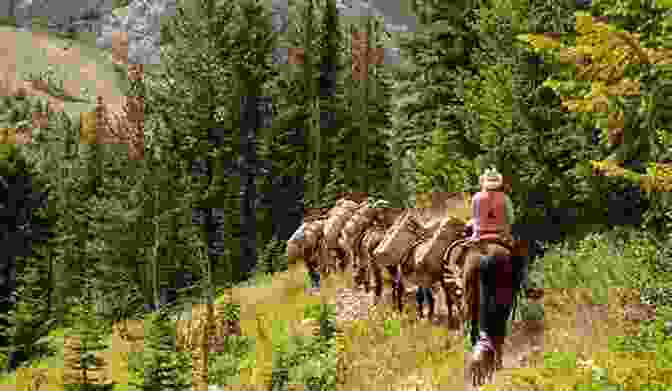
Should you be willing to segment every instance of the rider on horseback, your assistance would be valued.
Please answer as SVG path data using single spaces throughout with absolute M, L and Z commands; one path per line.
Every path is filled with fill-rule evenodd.
M 472 201 L 472 218 L 467 225 L 467 229 L 471 232 L 471 240 L 477 240 L 481 234 L 500 234 L 505 233 L 510 235 L 514 217 L 513 205 L 509 196 L 503 192 L 503 176 L 493 168 L 484 171 L 486 172 L 480 177 L 481 191 L 475 195 Z M 481 213 L 486 211 L 489 213 Z
M 513 280 L 512 257 L 481 256 L 480 269 L 480 303 L 478 328 L 479 334 L 472 330 L 472 346 L 474 343 L 474 361 L 483 361 L 483 355 L 489 351 L 496 355 L 497 366 L 501 368 L 501 351 L 506 331 L 506 322 L 510 314 L 513 295 Z M 473 230 L 470 240 L 477 241 L 485 238 L 512 243 L 511 226 L 514 221 L 513 205 L 510 198 L 503 190 L 503 176 L 493 168 L 487 170 L 480 178 L 481 191 L 472 198 L 472 209 L 473 217 L 469 224 Z

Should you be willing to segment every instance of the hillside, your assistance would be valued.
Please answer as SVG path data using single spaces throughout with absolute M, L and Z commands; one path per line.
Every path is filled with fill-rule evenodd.
M 596 382 L 600 370 L 590 366 L 607 368 L 609 383 L 628 385 L 621 390 L 667 390 L 671 388 L 641 388 L 648 382 L 668 385 L 672 374 L 665 366 L 672 358 L 672 338 L 651 337 L 651 330 L 660 329 L 663 319 L 669 319 L 669 310 L 658 309 L 658 320 L 653 322 L 651 308 L 638 302 L 637 295 L 627 288 L 627 269 L 642 264 L 629 249 L 614 254 L 613 238 L 607 234 L 586 239 L 570 252 L 566 246 L 557 246 L 537 263 L 532 273 L 533 284 L 537 283 L 543 268 L 547 288 L 541 302 L 523 301 L 520 306 L 519 319 L 513 322 L 511 335 L 506 342 L 503 370 L 497 373 L 495 384 L 497 390 L 557 390 L 589 384 L 591 371 Z M 311 317 L 309 309 L 323 302 L 332 305 L 341 337 L 337 337 L 339 349 L 334 367 L 315 369 L 314 364 L 328 362 L 308 357 L 294 364 L 306 371 L 326 376 L 325 372 L 334 371 L 342 390 L 425 390 L 470 389 L 465 383 L 465 340 L 457 330 L 447 327 L 442 295 L 437 295 L 438 321 L 416 321 L 412 289 L 407 292 L 405 315 L 399 316 L 391 309 L 389 287 L 381 305 L 373 306 L 371 296 L 352 288 L 350 271 L 324 279 L 321 291 L 316 295 L 309 294 L 305 266 L 291 264 L 289 270 L 270 276 L 259 276 L 254 282 L 238 286 L 218 298 L 218 302 L 229 301 L 239 304 L 242 335 L 255 341 L 251 351 L 234 361 L 236 369 L 231 372 L 231 360 L 226 364 L 216 357 L 231 357 L 212 354 L 211 373 L 218 373 L 216 365 L 225 365 L 229 375 L 224 377 L 231 384 L 259 384 L 270 375 L 278 353 L 295 351 L 298 345 L 289 335 L 302 335 L 310 340 L 314 323 L 304 319 Z M 61 367 L 57 354 L 34 363 L 33 368 Z M 572 279 L 577 277 L 591 282 L 587 288 L 572 286 Z M 289 379 L 300 377 L 302 371 L 295 368 Z M 656 368 L 643 378 L 641 368 Z M 16 381 L 13 374 L 2 380 L 10 384 Z M 543 305 L 543 320 L 539 319 L 538 305 Z M 592 259 L 594 264 L 587 268 L 581 263 Z M 127 363 L 116 363 L 113 368 L 125 368 Z M 103 355 L 119 355 L 110 348 Z M 652 347 L 658 351 L 657 355 L 646 354 Z M 124 386 L 116 385 L 114 390 L 125 390 Z M 224 389 L 240 389 L 232 386 Z
M 574 5 L 540 1 L 533 7 L 511 2 L 472 2 L 473 23 L 454 17 L 454 8 L 412 11 L 427 20 L 444 19 L 437 31 L 407 36 L 400 70 L 370 69 L 370 83 L 356 83 L 358 34 L 345 34 L 342 47 L 319 52 L 319 58 L 346 58 L 344 69 L 329 70 L 313 59 L 285 73 L 243 58 L 247 51 L 269 60 L 278 42 L 271 43 L 261 10 L 247 9 L 243 19 L 233 19 L 224 6 L 210 24 L 197 14 L 174 42 L 181 51 L 160 65 L 144 68 L 145 75 L 174 68 L 176 83 L 147 82 L 147 144 L 139 143 L 147 159 L 127 159 L 112 148 L 78 147 L 69 153 L 73 138 L 21 148 L 36 166 L 33 187 L 2 173 L 0 207 L 6 231 L 24 235 L 1 235 L 4 251 L 20 239 L 37 243 L 39 216 L 53 236 L 42 240 L 31 256 L 6 256 L 0 272 L 0 315 L 10 314 L 1 328 L 0 368 L 12 360 L 24 366 L 0 376 L 0 391 L 89 390 L 88 385 L 68 387 L 65 377 L 84 361 L 98 362 L 95 382 L 108 391 L 144 389 L 129 383 L 149 383 L 162 391 L 190 389 L 166 386 L 169 380 L 193 381 L 193 390 L 327 391 L 470 390 L 468 326 L 449 323 L 443 292 L 435 290 L 437 317 L 430 321 L 416 319 L 416 287 L 406 285 L 404 314 L 396 313 L 391 302 L 391 281 L 386 279 L 382 302 L 353 286 L 353 270 L 322 277 L 321 290 L 312 289 L 305 264 L 289 264 L 286 240 L 300 225 L 349 194 L 409 207 L 423 227 L 434 227 L 450 213 L 466 221 L 472 213 L 467 191 L 476 190 L 483 169 L 491 164 L 506 178 L 521 238 L 546 245 L 546 252 L 531 265 L 528 288 L 540 296 L 520 299 L 505 342 L 503 368 L 483 391 L 672 391 L 672 200 L 667 193 L 649 193 L 635 184 L 595 175 L 588 165 L 625 145 L 604 139 L 613 126 L 562 110 L 563 100 L 552 90 L 555 59 L 499 38 L 523 31 L 596 24 L 603 33 L 611 28 L 574 13 Z M 129 67 L 122 59 L 127 45 L 119 44 L 109 51 L 47 33 L 0 26 L 0 96 L 21 90 L 74 117 L 93 110 L 100 95 L 111 112 L 121 112 Z M 654 152 L 627 151 L 626 157 L 654 161 L 672 152 L 668 112 L 645 98 L 669 77 L 662 70 L 646 75 L 637 62 L 625 62 L 643 82 L 628 117 L 616 130 L 634 132 L 648 122 L 651 146 Z M 328 13 L 298 1 L 289 18 L 298 30 L 284 38 L 305 54 L 352 22 L 329 26 Z M 251 74 L 260 74 L 259 91 L 274 104 L 257 108 L 273 126 L 252 125 L 235 94 L 249 89 L 240 81 Z M 204 335 L 204 298 L 209 286 L 216 295 L 214 325 Z M 11 213 L 10 206 L 42 198 L 44 212 Z M 612 0 L 608 10 L 601 1 L 592 12 L 627 14 Z M 661 17 L 654 20 L 664 40 L 672 29 Z M 642 45 L 657 45 L 655 30 L 642 33 Z M 324 104 L 324 92 L 334 87 L 333 106 Z M 80 356 L 75 349 L 83 338 L 92 343 Z M 348 119 L 330 127 L 332 114 Z M 345 228 L 331 232 L 356 240 Z M 320 68 L 320 90 L 312 83 Z M 64 127 L 50 126 L 56 136 Z
M 83 40 L 71 40 L 40 31 L 20 31 L 10 26 L 0 26 L 0 38 L 4 43 L 0 63 L 0 90 L 4 96 L 13 94 L 22 88 L 28 97 L 36 97 L 49 103 L 50 109 L 57 112 L 62 110 L 72 118 L 79 118 L 80 113 L 92 111 L 95 107 L 97 96 L 101 96 L 107 107 L 109 113 L 121 114 L 127 85 L 125 65 L 113 63 L 110 51 L 102 50 Z M 31 81 L 31 75 L 41 81 Z

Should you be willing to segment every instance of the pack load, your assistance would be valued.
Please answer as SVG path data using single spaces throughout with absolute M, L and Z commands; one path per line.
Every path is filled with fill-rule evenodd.
M 414 254 L 416 263 L 423 263 L 432 261 L 441 258 L 450 244 L 461 238 L 464 227 L 463 221 L 452 216 L 448 216 L 442 220 L 430 239 L 424 242 L 417 247 Z
M 314 253 L 317 248 L 318 243 L 323 233 L 324 222 L 321 220 L 316 220 L 305 224 L 304 233 L 304 244 L 303 255 L 308 259 Z
M 367 227 L 373 224 L 374 219 L 378 213 L 378 210 L 371 207 L 366 203 L 359 208 L 345 224 L 343 229 L 339 238 L 339 245 L 348 252 L 350 257 L 356 256 L 356 243 Z M 353 251 L 347 251 L 349 249 Z
M 418 240 L 429 236 L 429 232 L 420 224 L 414 216 L 411 210 L 406 210 L 404 213 L 387 232 L 383 240 L 374 251 L 375 262 L 382 266 L 391 266 L 398 263 L 414 243 Z
M 406 209 L 402 208 L 391 208 L 387 207 L 379 209 L 378 213 L 376 217 L 376 223 L 380 224 L 386 228 L 391 228 L 406 211 Z
M 329 211 L 328 218 L 324 227 L 324 237 L 326 248 L 337 248 L 339 244 L 338 241 L 339 236 L 346 222 L 352 217 L 359 205 L 352 201 L 346 199 L 342 199 L 337 202 L 335 207 Z
M 365 264 L 371 259 L 371 257 L 373 252 L 380 243 L 384 238 L 385 234 L 385 229 L 380 226 L 373 226 L 368 228 L 367 228 L 360 244 L 360 255 Z

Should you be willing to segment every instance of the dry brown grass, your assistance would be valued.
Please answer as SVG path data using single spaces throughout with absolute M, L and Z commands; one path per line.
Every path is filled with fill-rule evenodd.
M 412 387 L 421 382 L 424 388 L 434 386 L 443 389 L 458 389 L 464 385 L 464 353 L 460 336 L 450 334 L 446 329 L 413 321 L 403 316 L 399 317 L 388 308 L 375 311 L 378 315 L 369 321 L 357 322 L 344 328 L 345 345 L 340 357 L 347 365 L 338 373 L 343 382 L 342 389 L 355 390 L 379 390 L 396 389 L 401 383 Z M 384 335 L 384 318 L 400 320 L 402 327 L 399 335 Z

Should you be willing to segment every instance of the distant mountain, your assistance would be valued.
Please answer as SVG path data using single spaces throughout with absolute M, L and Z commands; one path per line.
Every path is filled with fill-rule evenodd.
M 341 15 L 354 17 L 367 15 L 369 12 L 375 16 L 381 16 L 385 19 L 388 32 L 396 32 L 413 31 L 415 24 L 415 17 L 401 7 L 400 1 L 378 0 L 373 2 L 360 0 L 337 0 L 337 7 Z

